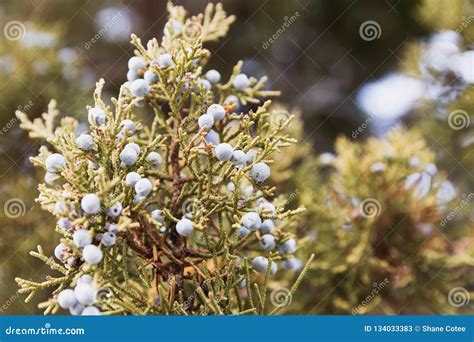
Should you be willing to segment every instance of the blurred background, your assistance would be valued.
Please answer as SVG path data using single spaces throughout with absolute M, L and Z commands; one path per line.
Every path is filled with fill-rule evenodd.
M 462 30 L 464 48 L 471 46 L 474 35 L 473 13 L 470 1 L 400 0 L 338 0 L 334 1 L 312 0 L 224 0 L 225 11 L 238 17 L 226 38 L 207 47 L 213 52 L 209 65 L 227 76 L 238 59 L 244 59 L 244 72 L 253 76 L 269 75 L 268 87 L 283 91 L 279 101 L 301 111 L 304 124 L 303 143 L 316 153 L 333 152 L 335 138 L 341 135 L 362 140 L 371 135 L 380 136 L 401 120 L 410 125 L 420 124 L 419 109 L 414 105 L 419 89 L 413 80 L 420 77 L 417 65 L 421 48 L 435 32 L 442 30 Z M 36 0 L 23 1 L 5 0 L 0 3 L 0 73 L 2 81 L 0 85 L 0 170 L 2 199 L 0 248 L 0 314 L 25 314 L 38 313 L 33 305 L 26 305 L 16 292 L 15 276 L 37 279 L 47 273 L 47 267 L 27 254 L 40 243 L 50 255 L 57 242 L 54 232 L 54 219 L 35 204 L 36 188 L 43 175 L 34 170 L 28 158 L 37 153 L 40 144 L 27 138 L 14 115 L 15 109 L 23 110 L 33 117 L 41 116 L 51 98 L 57 99 L 62 113 L 86 120 L 85 105 L 89 104 L 96 80 L 102 77 L 106 80 L 106 95 L 116 95 L 121 84 L 126 81 L 127 61 L 134 52 L 129 42 L 132 31 L 145 41 L 153 37 L 160 38 L 167 19 L 166 1 L 148 0 L 133 1 L 71 0 L 67 2 Z M 465 158 L 440 158 L 439 162 L 452 170 L 454 178 L 467 179 L 466 186 L 472 185 L 472 175 L 467 175 L 470 165 L 464 165 Z M 172 2 L 182 5 L 191 13 L 199 13 L 209 1 L 189 0 Z M 445 138 L 435 148 L 453 156 L 459 150 L 453 139 Z M 404 69 L 412 78 L 386 79 Z M 384 80 L 391 94 L 387 95 Z M 371 113 L 368 107 L 377 109 Z

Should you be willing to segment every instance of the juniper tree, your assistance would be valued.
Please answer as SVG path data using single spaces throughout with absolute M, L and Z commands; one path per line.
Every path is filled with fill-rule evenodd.
M 367 141 L 351 141 L 345 137 L 337 140 L 335 154 L 324 153 L 317 158 L 308 158 L 312 150 L 308 147 L 292 152 L 293 160 L 275 160 L 281 184 L 285 184 L 287 191 L 298 192 L 291 206 L 305 205 L 306 209 L 299 224 L 300 248 L 315 254 L 315 260 L 301 286 L 303 290 L 285 310 L 289 312 L 303 312 L 317 314 L 346 314 L 420 312 L 427 310 L 437 313 L 464 313 L 469 307 L 460 305 L 450 295 L 451 289 L 462 287 L 469 291 L 470 276 L 474 262 L 474 254 L 469 216 L 469 204 L 473 195 L 446 179 L 448 173 L 435 167 L 435 152 L 427 146 L 418 129 L 394 128 L 385 138 L 372 138 Z M 297 125 L 292 125 L 291 131 L 295 137 L 302 134 Z M 287 172 L 295 165 L 300 165 L 291 173 Z M 317 298 L 308 295 L 318 293 Z
M 152 39 L 145 46 L 137 36 L 131 35 L 136 54 L 129 61 L 128 81 L 121 86 L 118 97 L 107 102 L 102 99 L 103 79 L 96 84 L 93 104 L 87 108 L 89 128 L 87 133 L 77 133 L 78 121 L 68 116 L 57 121 L 59 113 L 53 100 L 41 118 L 30 121 L 25 113 L 17 112 L 22 128 L 29 131 L 30 137 L 46 140 L 37 157 L 31 158 L 33 164 L 45 170 L 45 182 L 39 185 L 38 203 L 58 219 L 56 229 L 61 237 L 52 257 L 46 256 L 40 246 L 30 254 L 42 260 L 57 273 L 40 282 L 24 279 L 16 279 L 29 302 L 38 291 L 51 291 L 51 299 L 38 305 L 47 313 L 55 313 L 61 306 L 74 314 L 245 314 L 277 312 L 280 305 L 266 310 L 267 292 L 271 278 L 279 275 L 278 264 L 288 265 L 296 250 L 296 240 L 291 230 L 295 216 L 302 212 L 303 208 L 288 210 L 276 200 L 277 192 L 271 181 L 271 156 L 296 141 L 284 132 L 292 117 L 276 122 L 270 120 L 273 113 L 267 98 L 279 93 L 264 88 L 266 78 L 256 79 L 241 73 L 242 62 L 237 63 L 226 80 L 216 71 L 205 68 L 211 53 L 202 45 L 225 35 L 234 18 L 225 14 L 221 5 L 208 5 L 204 13 L 189 18 L 183 8 L 168 3 L 169 19 L 165 26 L 162 40 Z M 283 298 L 289 300 L 300 282 L 300 277 Z

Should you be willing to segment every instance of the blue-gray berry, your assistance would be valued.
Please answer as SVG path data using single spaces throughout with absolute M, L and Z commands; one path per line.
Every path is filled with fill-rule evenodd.
M 251 212 L 244 214 L 241 220 L 242 224 L 247 228 L 252 231 L 254 231 L 258 230 L 262 223 L 262 221 L 259 215 L 255 212 Z
M 159 76 L 151 69 L 149 69 L 144 73 L 144 77 L 143 77 L 150 85 L 157 82 L 159 80 Z
M 97 293 L 96 289 L 94 288 L 92 284 L 85 283 L 81 283 L 76 286 L 74 290 L 74 293 L 78 302 L 84 305 L 89 305 L 93 303 L 95 301 Z
M 120 155 L 120 159 L 122 163 L 128 166 L 134 165 L 138 158 L 138 155 L 136 151 L 130 148 L 125 148 L 121 151 Z
M 232 146 L 230 144 L 226 143 L 222 143 L 218 145 L 214 148 L 214 153 L 218 160 L 223 161 L 227 161 L 231 159 L 234 151 Z
M 213 104 L 209 106 L 207 110 L 207 114 L 212 115 L 214 119 L 214 121 L 217 121 L 223 119 L 225 115 L 225 108 L 218 104 Z
M 153 187 L 151 181 L 146 178 L 141 178 L 135 185 L 135 190 L 137 195 L 143 197 L 148 195 L 151 191 Z
M 95 265 L 101 262 L 101 261 L 103 257 L 103 253 L 100 248 L 94 245 L 91 244 L 84 247 L 82 255 L 83 259 L 90 265 Z
M 97 307 L 93 306 L 88 306 L 84 308 L 81 314 L 83 316 L 97 316 L 101 315 L 100 311 Z
M 60 307 L 64 309 L 68 309 L 74 306 L 77 302 L 77 300 L 73 290 L 71 289 L 65 289 L 58 294 L 57 301 Z
M 265 219 L 262 223 L 259 229 L 262 234 L 268 234 L 272 233 L 275 229 L 276 226 L 275 225 L 274 221 L 270 219 Z
M 220 81 L 221 77 L 220 73 L 216 70 L 212 69 L 207 72 L 206 72 L 205 76 L 208 81 L 212 83 L 217 83 Z
M 62 168 L 66 166 L 66 161 L 64 157 L 61 154 L 57 153 L 53 153 L 46 158 L 45 163 L 46 168 L 48 172 L 56 173 L 60 171 Z
M 136 185 L 135 184 L 141 179 L 141 176 L 136 172 L 130 172 L 126 175 L 125 180 L 126 185 L 131 187 Z
M 57 245 L 54 250 L 54 254 L 57 259 L 62 261 L 64 257 L 68 250 L 68 247 L 63 243 L 61 243 Z
M 272 251 L 276 246 L 275 238 L 273 235 L 269 234 L 265 234 L 261 237 L 260 244 L 263 250 L 268 251 Z
M 76 138 L 76 142 L 79 148 L 80 149 L 86 151 L 92 149 L 94 142 L 92 136 L 88 134 L 81 134 L 80 136 Z
M 201 128 L 211 129 L 214 123 L 214 119 L 212 115 L 206 113 L 206 114 L 201 115 L 198 120 L 198 122 L 199 128 L 203 129 Z
M 101 240 L 102 244 L 106 246 L 106 247 L 110 247 L 116 244 L 116 236 L 114 233 L 110 232 L 105 232 L 102 236 Z
M 220 141 L 219 135 L 216 131 L 212 130 L 210 130 L 205 137 L 206 142 L 213 145 L 218 145 Z
M 244 238 L 246 236 L 250 233 L 250 230 L 244 226 L 241 226 L 239 230 L 239 236 L 240 238 Z
M 132 95 L 138 98 L 144 97 L 150 90 L 151 89 L 149 84 L 148 83 L 148 82 L 143 79 L 137 79 L 131 83 L 130 88 Z
M 92 243 L 92 239 L 91 235 L 89 231 L 85 229 L 79 229 L 73 233 L 73 241 L 77 248 L 82 248 Z
M 157 152 L 151 152 L 147 155 L 146 159 L 147 163 L 148 161 L 152 167 L 156 167 L 162 163 L 162 159 L 161 155 Z
M 292 254 L 296 252 L 296 241 L 292 238 L 289 239 L 279 246 L 279 249 L 280 253 L 285 254 Z
M 147 62 L 142 57 L 134 56 L 130 58 L 128 62 L 128 66 L 129 70 L 133 70 L 133 71 L 137 72 L 141 69 L 145 68 L 147 66 Z
M 252 261 L 252 266 L 257 272 L 261 273 L 265 272 L 266 269 L 268 265 L 269 260 L 267 258 L 260 256 L 256 256 Z
M 236 75 L 232 82 L 235 89 L 243 91 L 244 90 L 249 87 L 249 80 L 246 74 L 239 74 L 237 75 Z
M 179 234 L 186 237 L 191 235 L 193 231 L 193 228 L 192 221 L 186 218 L 182 218 L 176 225 L 176 229 L 178 233 Z
M 263 182 L 270 176 L 271 170 L 270 172 L 270 167 L 266 164 L 262 162 L 260 162 L 252 166 L 251 172 L 250 172 L 253 179 L 258 182 Z
M 165 218 L 163 215 L 162 210 L 158 209 L 156 209 L 151 212 L 151 217 L 155 220 L 159 222 L 164 222 Z
M 117 202 L 109 208 L 107 209 L 106 213 L 108 217 L 114 218 L 118 217 L 121 213 L 123 208 L 122 204 L 119 202 Z
M 132 120 L 128 119 L 125 119 L 121 121 L 120 125 L 122 128 L 122 126 L 132 134 L 134 134 L 136 130 L 136 126 L 134 122 Z
M 82 198 L 81 203 L 81 207 L 83 211 L 87 214 L 92 214 L 90 215 L 96 214 L 100 211 L 100 207 L 101 205 L 99 197 L 95 194 L 87 194 Z
M 89 122 L 99 126 L 105 124 L 106 120 L 106 114 L 104 110 L 100 108 L 96 107 L 92 107 L 94 108 L 89 109 L 88 114 Z
M 162 68 L 167 68 L 173 65 L 174 64 L 172 58 L 173 57 L 169 54 L 163 54 L 158 57 L 158 65 Z
M 241 167 L 245 165 L 246 161 L 246 154 L 244 151 L 240 150 L 235 150 L 233 153 L 232 157 L 232 161 L 236 166 Z

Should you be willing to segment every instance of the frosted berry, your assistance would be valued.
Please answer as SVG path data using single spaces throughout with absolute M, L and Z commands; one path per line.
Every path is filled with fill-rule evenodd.
M 120 159 L 122 163 L 128 166 L 134 165 L 138 158 L 138 155 L 136 151 L 130 148 L 125 148 L 121 151 L 120 155 Z
M 207 114 L 212 115 L 215 122 L 216 121 L 223 119 L 225 115 L 225 108 L 218 104 L 213 104 L 209 106 L 207 110 Z
M 114 233 L 110 232 L 107 232 L 103 234 L 101 240 L 102 244 L 106 246 L 106 247 L 110 247 L 116 244 L 116 236 Z
M 276 273 L 278 269 L 278 266 L 276 262 L 274 261 L 273 261 L 270 268 L 270 274 L 272 275 Z
M 198 85 L 202 85 L 206 91 L 207 91 L 211 90 L 212 86 L 210 82 L 208 80 L 204 79 L 198 79 L 197 83 Z
M 130 172 L 126 175 L 125 180 L 126 185 L 131 187 L 136 185 L 135 184 L 141 179 L 141 177 L 138 173 L 134 172 Z
M 83 252 L 83 259 L 90 265 L 95 265 L 101 262 L 102 258 L 103 258 L 103 254 L 100 248 L 94 245 L 91 244 L 84 247 Z
M 93 279 L 91 275 L 87 274 L 83 274 L 77 281 L 77 284 L 92 284 Z
M 256 256 L 252 261 L 252 266 L 256 271 L 261 273 L 265 272 L 269 262 L 267 258 L 260 256 Z
M 122 204 L 119 202 L 117 202 L 109 208 L 107 209 L 106 213 L 108 217 L 114 218 L 118 217 L 121 213 L 123 208 Z
M 205 75 L 206 79 L 210 82 L 213 83 L 217 83 L 220 81 L 221 77 L 220 73 L 216 70 L 212 69 L 208 71 L 207 71 Z
M 85 229 L 80 229 L 76 231 L 75 231 L 73 235 L 73 241 L 77 248 L 82 248 L 92 243 L 92 239 L 91 235 L 89 231 Z
M 50 172 L 55 173 L 60 171 L 60 169 L 66 166 L 66 160 L 61 154 L 55 153 L 48 156 L 45 161 L 46 168 L 48 172 Z
M 106 114 L 104 110 L 100 108 L 96 107 L 92 107 L 94 108 L 89 109 L 88 114 L 89 122 L 94 123 L 99 126 L 105 124 L 106 120 Z
M 87 194 L 82 198 L 81 203 L 81 207 L 83 211 L 87 214 L 92 214 L 90 215 L 97 214 L 100 210 L 100 204 L 101 206 L 100 200 L 98 196 L 94 194 Z
M 230 144 L 226 143 L 222 143 L 218 145 L 214 148 L 214 153 L 218 160 L 223 161 L 227 161 L 231 159 L 234 151 L 232 146 Z
M 302 269 L 303 267 L 303 263 L 300 259 L 296 258 L 290 258 L 292 259 L 283 260 L 282 265 L 283 268 L 292 271 L 298 271 Z
M 147 66 L 147 62 L 142 57 L 134 56 L 130 58 L 128 62 L 128 66 L 129 70 L 133 70 L 133 71 L 137 72 L 141 69 L 145 68 Z
M 152 167 L 155 167 L 161 164 L 162 163 L 162 159 L 161 155 L 157 152 L 151 152 L 147 155 L 146 159 L 147 163 L 148 161 Z
M 134 134 L 136 130 L 136 126 L 134 122 L 133 121 L 129 119 L 126 119 L 121 121 L 120 125 L 122 128 L 122 126 L 131 133 Z
M 101 315 L 100 311 L 97 307 L 93 306 L 89 306 L 84 308 L 81 315 L 84 316 L 96 316 Z
M 128 83 L 133 81 L 139 78 L 139 76 L 138 72 L 137 72 L 133 70 L 129 70 L 127 73 L 127 81 L 130 81 L 126 83 Z
M 245 161 L 246 165 L 248 165 L 252 164 L 253 161 L 255 156 L 256 152 L 253 148 L 246 153 L 246 156 Z
M 65 254 L 67 253 L 68 249 L 68 248 L 65 244 L 61 243 L 55 247 L 54 252 L 55 257 L 59 260 L 61 260 L 63 259 Z
M 214 123 L 214 119 L 212 115 L 208 114 L 204 114 L 199 117 L 198 122 L 199 128 L 204 128 L 208 129 L 212 128 L 212 127 Z
M 285 254 L 292 254 L 296 252 L 296 241 L 293 239 L 291 238 L 289 239 L 281 245 L 280 244 L 279 249 L 280 253 Z
M 275 238 L 273 235 L 269 234 L 266 234 L 261 237 L 261 239 L 260 244 L 263 250 L 268 251 L 275 249 L 276 245 Z
M 241 220 L 242 224 L 247 228 L 252 231 L 254 231 L 258 230 L 262 223 L 262 221 L 260 217 L 257 213 L 253 212 L 249 212 L 244 215 Z
M 218 145 L 220 142 L 219 134 L 215 131 L 214 130 L 210 130 L 205 137 L 206 142 L 213 145 Z
M 134 143 L 127 143 L 124 147 L 124 149 L 130 149 L 134 150 L 138 155 L 140 152 L 140 148 L 138 144 Z
M 259 162 L 252 167 L 251 172 L 250 172 L 253 179 L 258 182 L 263 182 L 270 176 L 271 170 L 270 172 L 270 167 L 266 164 L 262 162 Z
M 158 209 L 156 209 L 151 212 L 151 217 L 155 220 L 159 222 L 164 222 L 164 218 L 165 219 L 162 213 L 162 210 Z
M 271 203 L 265 200 L 263 201 L 261 201 L 258 205 L 258 209 L 264 212 L 266 212 L 274 214 L 276 211 L 276 210 L 275 206 Z
M 146 198 L 146 196 L 136 195 L 135 195 L 133 199 L 133 204 L 137 204 Z
M 58 220 L 58 227 L 62 230 L 66 230 L 72 226 L 70 225 L 72 225 L 70 221 L 67 217 L 63 217 Z
M 191 235 L 193 231 L 193 228 L 192 221 L 188 219 L 184 218 L 183 217 L 176 225 L 176 229 L 178 233 L 179 234 L 186 237 Z
M 84 305 L 83 305 L 80 303 L 76 303 L 75 305 L 69 308 L 69 310 L 70 314 L 75 316 L 80 315 L 81 315 L 84 309 Z
M 51 185 L 55 185 L 59 182 L 57 182 L 59 179 L 58 175 L 55 173 L 50 172 L 46 172 L 44 177 L 44 181 L 48 184 Z
M 241 167 L 245 165 L 246 161 L 246 154 L 244 151 L 240 150 L 235 150 L 233 153 L 232 157 L 232 161 L 236 166 Z
M 241 226 L 239 230 L 239 236 L 240 238 L 244 238 L 246 236 L 250 233 L 250 230 L 244 226 Z
M 166 68 L 171 66 L 174 64 L 172 58 L 173 57 L 169 54 L 163 54 L 158 57 L 158 65 L 162 68 Z
M 159 79 L 159 77 L 153 70 L 149 69 L 144 73 L 144 77 L 143 77 L 150 85 L 157 82 Z
M 239 104 L 239 98 L 234 95 L 230 95 L 224 100 L 224 104 L 231 105 L 236 105 L 236 108 L 238 108 Z
M 85 151 L 88 150 L 92 149 L 94 142 L 92 136 L 88 134 L 81 134 L 77 139 L 76 137 L 76 142 L 79 148 L 80 149 Z
M 148 195 L 151 191 L 153 187 L 151 181 L 146 178 L 142 178 L 135 184 L 135 188 L 136 194 L 143 197 Z
M 269 219 L 265 219 L 262 223 L 259 229 L 262 234 L 268 234 L 272 233 L 275 229 L 275 224 L 273 220 Z
M 57 300 L 60 307 L 64 309 L 68 309 L 74 306 L 77 302 L 74 292 L 72 289 L 65 289 L 58 294 Z
M 95 301 L 97 293 L 96 289 L 90 284 L 85 283 L 81 283 L 76 286 L 74 290 L 74 293 L 78 302 L 81 304 L 85 305 L 89 305 L 93 303 Z
M 236 75 L 232 82 L 235 89 L 240 90 L 244 90 L 249 87 L 249 80 L 246 74 L 239 74 L 237 75 Z
M 148 82 L 143 79 L 137 79 L 131 83 L 130 88 L 132 95 L 138 98 L 144 97 L 150 90 L 151 89 L 149 84 L 148 83 Z

